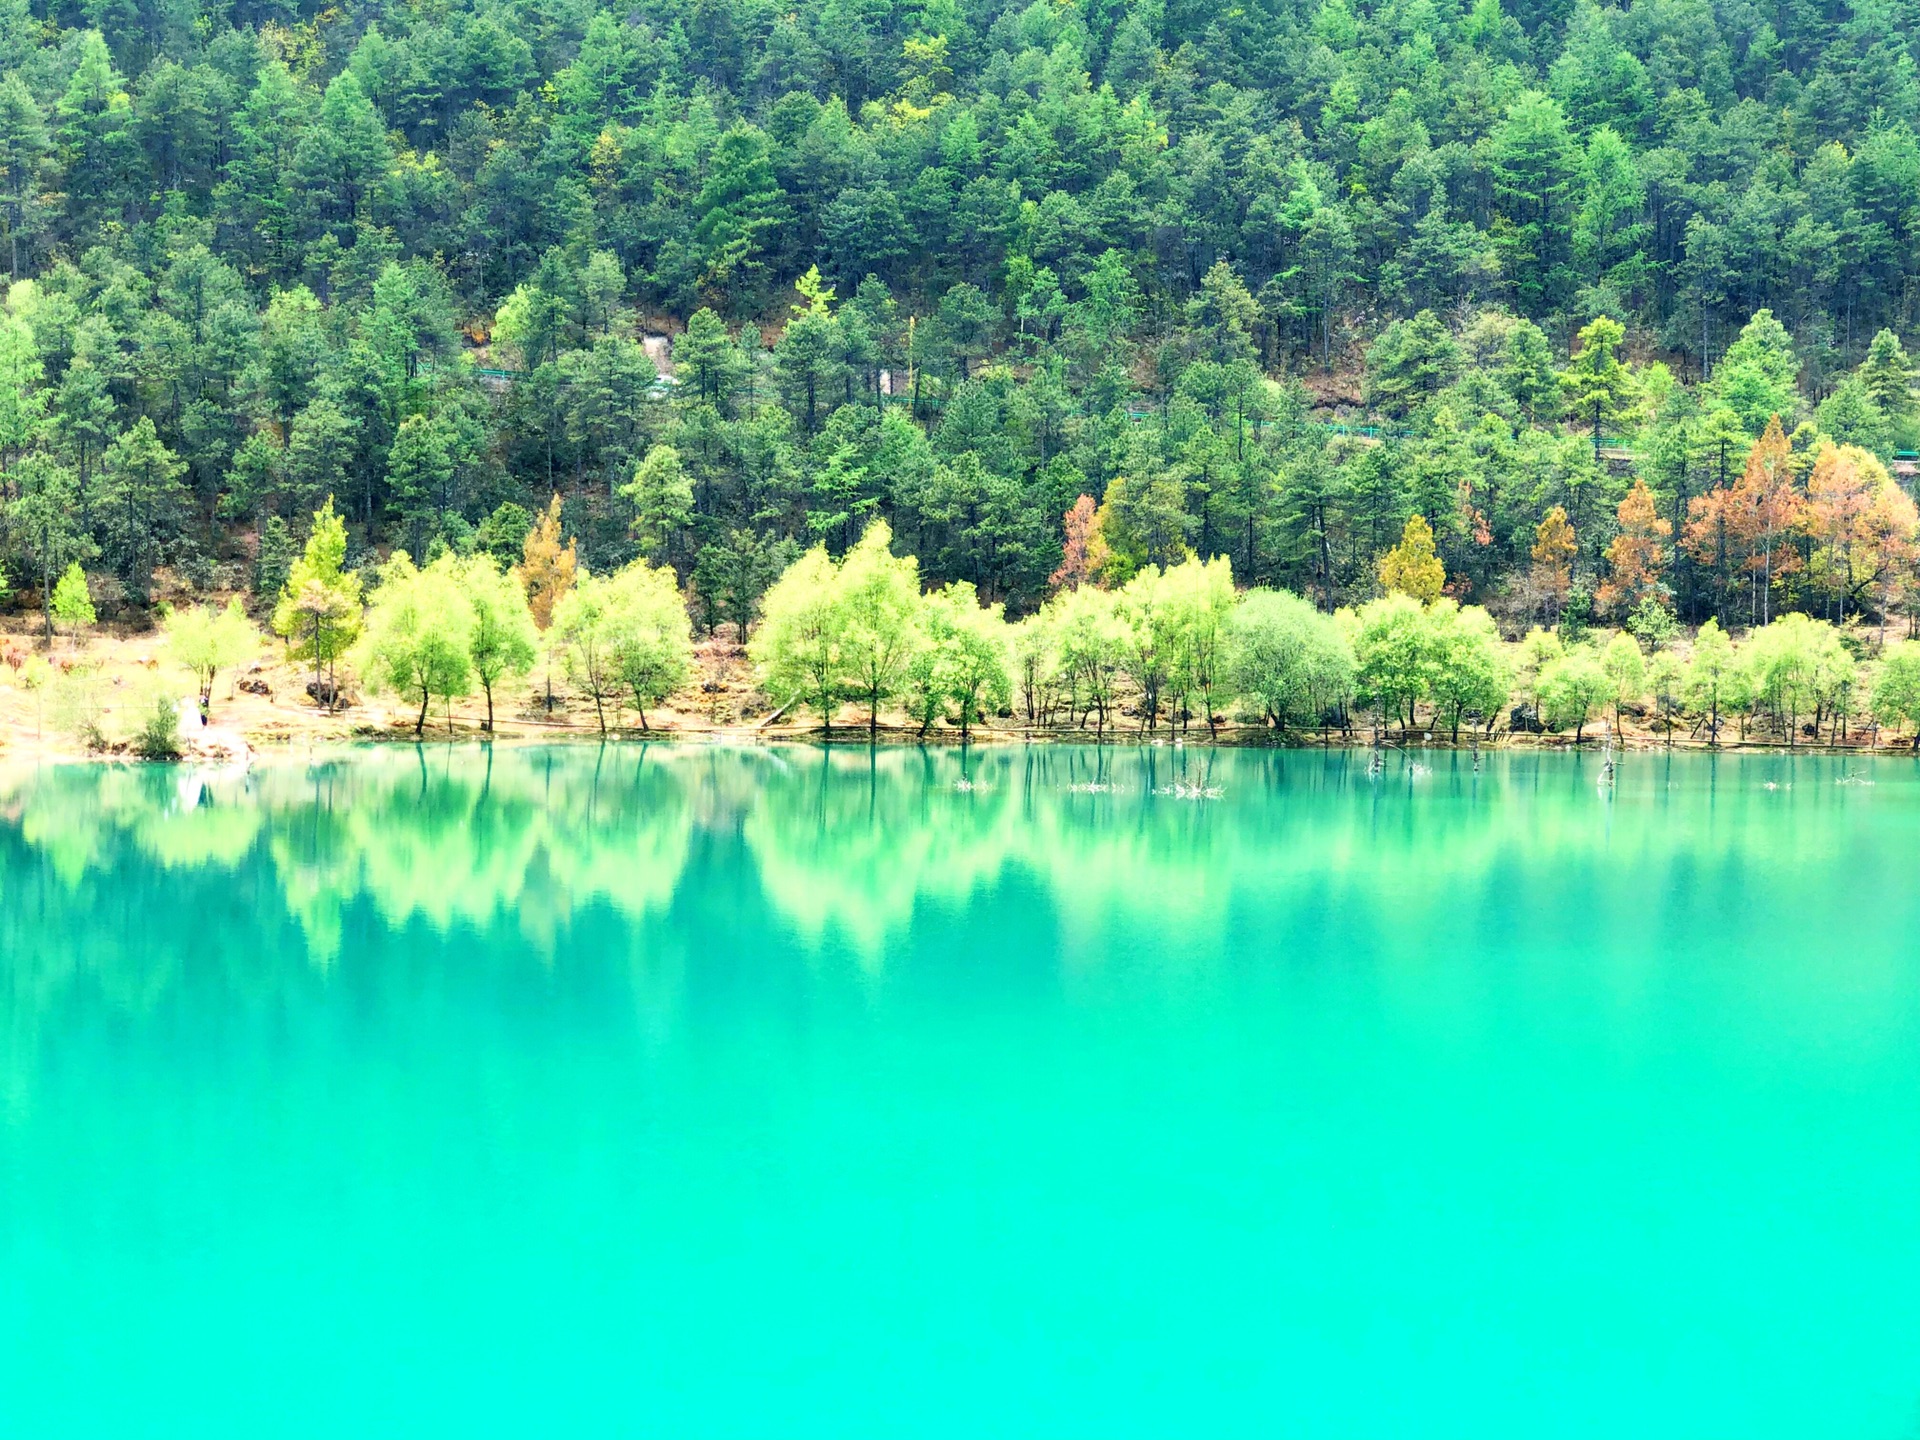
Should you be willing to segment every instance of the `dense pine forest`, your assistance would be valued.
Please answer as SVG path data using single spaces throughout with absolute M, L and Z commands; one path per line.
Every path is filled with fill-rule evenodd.
M 1117 587 L 1146 567 L 1224 555 L 1238 584 L 1289 588 L 1327 612 L 1393 590 L 1393 547 L 1426 532 L 1445 594 L 1487 608 L 1511 636 L 1564 617 L 1755 626 L 1786 612 L 1885 623 L 1919 603 L 1910 468 L 1920 420 L 1904 338 L 1920 323 L 1920 36 L 1903 6 L 1650 0 L 1619 9 L 1550 0 L 1088 5 L 662 0 L 619 11 L 563 0 L 341 6 L 33 2 L 0 7 L 0 256 L 12 275 L 0 327 L 0 488 L 10 605 L 46 609 L 76 563 L 100 618 L 141 627 L 159 601 L 233 591 L 270 613 L 329 497 L 346 524 L 342 570 L 374 577 L 391 552 L 518 559 L 552 496 L 584 570 L 670 566 L 700 628 L 747 624 L 781 569 L 818 543 L 836 560 L 878 519 L 929 586 L 963 581 L 1015 618 L 1082 580 Z

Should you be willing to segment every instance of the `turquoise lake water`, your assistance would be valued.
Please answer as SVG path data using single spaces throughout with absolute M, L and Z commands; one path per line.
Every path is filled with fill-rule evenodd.
M 629 747 L 359 751 L 223 777 L 155 769 L 0 770 L 0 1436 L 1296 1437 L 1300 1440 L 1715 1437 L 1910 1440 L 1920 1433 L 1920 772 L 1906 759 L 1628 755 L 1609 797 L 1591 755 L 1394 756 L 1370 779 L 1365 754 L 1032 748 L 959 752 Z

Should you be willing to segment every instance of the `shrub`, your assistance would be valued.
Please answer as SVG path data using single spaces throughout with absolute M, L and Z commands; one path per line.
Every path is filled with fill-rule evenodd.
M 153 761 L 176 760 L 183 754 L 180 720 L 176 704 L 163 692 L 156 692 L 150 698 L 143 712 L 139 729 L 133 738 L 133 748 L 142 758 Z

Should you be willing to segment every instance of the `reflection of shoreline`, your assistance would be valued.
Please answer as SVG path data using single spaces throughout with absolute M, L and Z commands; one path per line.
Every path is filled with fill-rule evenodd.
M 447 736 L 375 733 L 310 742 L 267 734 L 245 736 L 224 731 L 246 746 L 251 765 L 312 763 L 323 758 L 373 751 L 598 750 L 642 746 L 753 751 L 793 749 L 952 751 L 1046 748 L 1098 748 L 1118 752 L 1163 749 L 1236 751 L 1366 751 L 1375 747 L 1371 729 L 1278 732 L 1262 727 L 1222 725 L 1211 738 L 1203 725 L 1185 732 L 1143 732 L 1127 727 L 1098 730 L 975 728 L 968 740 L 943 730 L 921 735 L 915 726 L 882 725 L 874 738 L 865 726 L 838 725 L 830 735 L 819 727 L 735 728 L 689 726 L 672 730 L 610 730 L 605 736 L 589 725 L 536 733 L 486 735 L 475 730 Z M 1716 745 L 1700 739 L 1621 731 L 1613 736 L 1615 750 L 1643 754 L 1913 757 L 1911 740 L 1813 742 L 1795 746 L 1777 740 L 1724 738 Z M 1599 754 L 1604 743 L 1597 729 L 1576 743 L 1572 736 L 1504 731 L 1452 741 L 1445 732 L 1386 733 L 1381 743 L 1387 750 L 1471 754 Z M 120 753 L 86 753 L 49 742 L 12 755 L 0 749 L 0 772 L 23 766 L 175 768 L 227 763 L 193 755 L 174 761 L 145 761 Z
M 1016 871 L 1047 889 L 1059 914 L 1098 929 L 1149 899 L 1163 919 L 1208 929 L 1224 924 L 1223 901 L 1252 889 L 1272 895 L 1304 884 L 1338 888 L 1393 877 L 1408 886 L 1475 883 L 1498 866 L 1577 857 L 1608 842 L 1583 805 L 1562 804 L 1562 792 L 1590 797 L 1595 758 L 1537 751 L 1392 753 L 1378 772 L 1356 748 L 1234 750 L 1200 746 L 644 744 L 338 746 L 260 756 L 252 766 L 0 766 L 0 835 L 19 846 L 0 874 L 40 867 L 68 893 L 120 877 L 272 892 L 304 937 L 309 960 L 324 969 L 341 954 L 348 914 L 361 906 L 391 929 L 419 922 L 442 935 L 462 927 L 484 936 L 503 924 L 549 955 L 580 911 L 600 903 L 631 921 L 674 905 L 696 842 L 741 850 L 758 889 L 810 946 L 831 940 L 876 958 L 924 902 L 957 906 Z M 1721 820 L 1764 797 L 1819 806 L 1870 793 L 1850 769 L 1858 759 L 1819 753 L 1632 758 L 1615 799 L 1630 800 L 1669 762 L 1680 776 L 1721 778 Z M 1645 854 L 1713 859 L 1704 831 L 1715 811 L 1682 808 L 1637 841 Z
M 873 980 L 894 968 L 913 934 L 940 934 L 970 964 L 1027 955 L 1067 978 L 1126 968 L 1149 937 L 1172 955 L 1226 953 L 1277 917 L 1320 916 L 1332 946 L 1440 956 L 1454 939 L 1428 931 L 1431 918 L 1491 907 L 1506 915 L 1590 916 L 1648 936 L 1666 907 L 1724 875 L 1755 893 L 1805 897 L 1805 853 L 1844 856 L 1863 875 L 1875 861 L 1856 844 L 1861 805 L 1907 803 L 1903 770 L 1881 769 L 1876 787 L 1860 784 L 1858 760 L 1823 755 L 1631 757 L 1607 800 L 1595 796 L 1596 757 L 1531 753 L 1388 755 L 1378 775 L 1361 752 L 1150 747 L 771 745 L 441 746 L 336 746 L 240 767 L 56 766 L 0 769 L 0 1052 L 0 1071 L 17 1070 L 47 1018 L 76 993 L 103 997 L 115 1013 L 146 1014 L 184 985 L 219 983 L 250 1004 L 288 1005 L 313 986 L 409 986 L 429 967 L 502 986 L 595 974 L 653 1017 L 672 1010 L 685 975 L 706 966 L 839 967 Z M 1575 954 L 1593 938 L 1587 922 L 1539 935 L 1542 953 Z M 1263 966 L 1289 957 L 1254 948 L 1244 958 Z M 743 922 L 759 948 L 737 948 Z

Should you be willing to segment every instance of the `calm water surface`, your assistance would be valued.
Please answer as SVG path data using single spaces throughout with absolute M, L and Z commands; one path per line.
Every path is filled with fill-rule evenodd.
M 1920 1432 L 1920 779 L 1911 761 L 1629 756 L 1609 800 L 1591 757 L 1395 757 L 1370 781 L 1364 755 L 1036 749 L 958 753 L 630 748 L 378 750 L 225 778 L 81 767 L 0 774 L 0 1434 L 23 1436 L 1299 1437 L 1303 1440 L 1544 1437 L 1912 1437 Z

